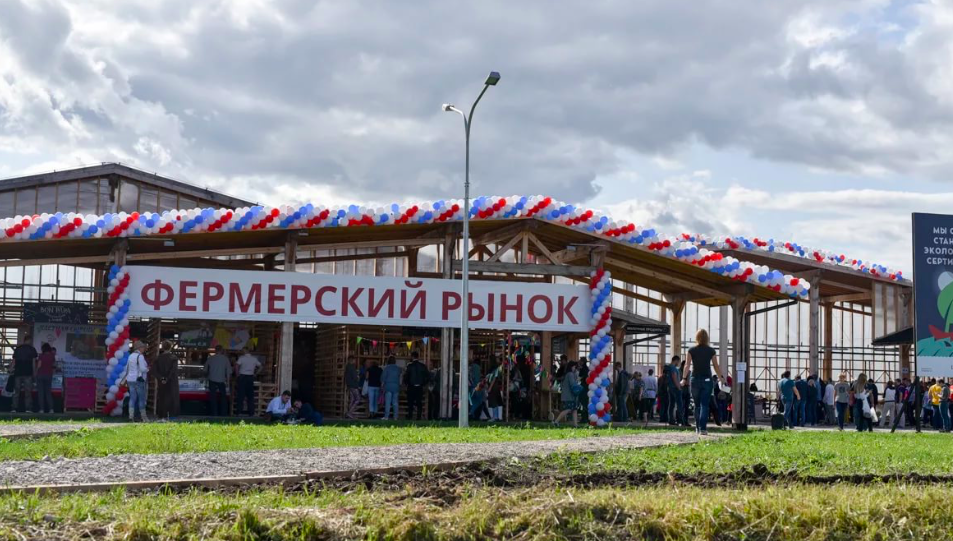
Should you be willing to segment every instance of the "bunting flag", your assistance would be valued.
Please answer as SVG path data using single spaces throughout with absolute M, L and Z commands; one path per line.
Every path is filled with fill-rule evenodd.
M 376 340 L 372 340 L 372 346 L 376 348 L 378 344 L 378 341 Z

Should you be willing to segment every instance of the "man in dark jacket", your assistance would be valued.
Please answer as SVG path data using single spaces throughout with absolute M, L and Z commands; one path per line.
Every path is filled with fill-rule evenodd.
M 795 401 L 795 407 L 794 409 L 796 416 L 795 426 L 805 426 L 806 416 L 806 409 L 808 394 L 808 384 L 799 374 L 795 379 L 795 388 L 797 389 L 799 398 Z
M 408 390 L 408 420 L 413 418 L 420 420 L 423 413 L 423 395 L 430 378 L 429 372 L 424 364 L 420 362 L 417 351 L 411 354 L 412 361 L 406 369 L 404 382 Z

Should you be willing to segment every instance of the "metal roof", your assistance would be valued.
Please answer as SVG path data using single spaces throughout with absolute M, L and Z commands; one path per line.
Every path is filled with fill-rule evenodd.
M 0 191 L 40 186 L 65 182 L 99 178 L 117 177 L 131 180 L 204 200 L 210 201 L 228 208 L 234 208 L 253 205 L 255 203 L 205 188 L 200 188 L 192 184 L 136 169 L 120 163 L 105 162 L 100 165 L 96 165 L 4 179 L 0 180 Z

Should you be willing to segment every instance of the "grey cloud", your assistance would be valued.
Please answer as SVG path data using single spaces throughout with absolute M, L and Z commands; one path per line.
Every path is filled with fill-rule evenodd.
M 273 179 L 331 185 L 361 198 L 447 197 L 458 191 L 463 159 L 461 120 L 437 110 L 445 100 L 467 106 L 479 90 L 483 73 L 497 68 L 504 78 L 482 101 L 473 128 L 473 180 L 479 193 L 549 193 L 566 200 L 587 200 L 599 192 L 598 178 L 620 171 L 623 152 L 667 155 L 696 140 L 717 149 L 736 148 L 764 158 L 845 171 L 918 171 L 939 177 L 953 173 L 953 157 L 944 150 L 953 119 L 950 102 L 927 83 L 946 68 L 924 61 L 930 49 L 951 42 L 941 25 L 920 14 L 922 34 L 902 49 L 864 26 L 809 47 L 790 39 L 791 23 L 807 16 L 847 29 L 852 14 L 877 19 L 883 6 L 880 2 L 673 2 L 521 3 L 291 1 L 260 7 L 228 2 L 113 2 L 105 0 L 28 8 L 19 0 L 0 5 L 0 39 L 20 57 L 20 72 L 1 74 L 15 85 L 31 81 L 47 87 L 50 95 L 67 94 L 61 105 L 48 106 L 81 117 L 91 137 L 63 139 L 54 123 L 24 120 L 26 132 L 49 141 L 51 155 L 66 149 L 107 158 L 134 155 L 137 142 L 144 136 L 168 149 L 172 161 L 161 168 L 173 176 L 211 179 L 226 187 L 230 177 Z M 106 16 L 132 29 L 125 40 L 83 30 Z M 824 54 L 842 57 L 844 69 L 816 64 Z M 866 116 L 847 114 L 838 103 L 864 103 Z M 43 41 L 30 30 L 49 26 L 52 39 Z M 724 224 L 702 221 L 686 224 L 700 231 Z M 159 167 L 150 156 L 139 156 L 146 168 Z

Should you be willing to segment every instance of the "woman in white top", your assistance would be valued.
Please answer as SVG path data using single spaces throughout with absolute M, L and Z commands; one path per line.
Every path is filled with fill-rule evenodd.
M 147 346 L 143 341 L 136 341 L 133 347 L 133 351 L 129 354 L 125 368 L 120 380 L 127 384 L 129 392 L 129 420 L 134 422 L 136 409 L 138 409 L 143 422 L 149 421 L 146 411 L 148 364 L 143 353 Z

